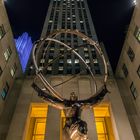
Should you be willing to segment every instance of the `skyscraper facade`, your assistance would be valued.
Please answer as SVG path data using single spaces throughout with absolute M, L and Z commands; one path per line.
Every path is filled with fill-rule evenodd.
M 135 134 L 135 139 L 140 139 L 140 121 L 139 123 L 140 115 L 140 71 L 140 60 L 139 56 L 140 52 L 140 11 L 140 4 L 138 0 L 131 20 L 131 22 L 128 31 L 123 47 L 118 64 L 116 71 L 116 75 L 118 79 L 118 85 L 120 89 L 123 101 L 126 108 L 129 119 L 130 120 L 134 135 Z
M 10 26 L 6 11 L 4 4 L 2 0 L 0 0 L 0 139 L 4 139 L 8 130 L 10 122 L 10 118 L 12 114 L 12 107 L 11 102 L 16 101 L 15 94 L 11 94 L 11 92 L 15 79 L 21 75 L 21 67 L 19 62 L 18 55 L 16 51 L 16 49 L 12 33 L 11 26 Z M 7 109 L 8 107 L 9 111 L 7 111 Z M 11 112 L 10 110 L 11 107 Z
M 38 79 L 34 78 L 34 74 L 32 62 L 27 72 L 28 74 L 23 80 L 22 86 L 13 117 L 11 123 L 7 136 L 6 140 L 39 140 L 62 140 L 62 129 L 65 123 L 65 116 L 63 112 L 54 108 L 50 106 L 37 96 L 37 94 L 30 85 L 34 82 L 41 84 Z M 117 84 L 112 74 L 110 66 L 109 67 L 109 74 L 110 76 L 107 84 L 107 88 L 112 93 L 107 95 L 101 104 L 92 108 L 83 110 L 82 115 L 82 119 L 86 121 L 88 125 L 88 136 L 90 140 L 103 140 L 122 140 L 129 139 L 133 140 L 135 139 L 130 126 L 128 119 L 120 94 Z M 67 52 L 66 48 L 60 45 L 55 44 L 51 43 L 48 52 L 44 52 L 44 50 L 39 54 L 40 58 L 38 63 L 40 64 L 40 71 L 46 63 L 50 62 L 60 54 L 63 55 L 58 60 L 49 66 L 45 72 L 49 82 L 54 86 L 59 84 L 65 81 L 81 71 L 82 73 L 70 81 L 62 85 L 56 87 L 56 90 L 58 90 L 64 98 L 69 98 L 71 93 L 73 92 L 77 95 L 79 99 L 84 99 L 94 94 L 93 81 L 88 73 L 84 68 L 79 59 L 73 54 Z M 44 26 L 42 31 L 41 38 L 45 37 L 47 35 L 53 31 L 59 29 L 69 29 L 78 30 L 94 40 L 95 42 L 98 41 L 86 0 L 51 0 L 46 18 L 44 24 Z M 104 72 L 103 65 L 98 54 L 93 47 L 87 44 L 85 40 L 79 38 L 75 35 L 65 34 L 64 33 L 56 38 L 63 42 L 75 49 L 83 58 L 90 67 L 96 76 L 96 80 L 99 87 L 103 84 L 102 81 L 102 77 Z M 104 52 L 107 60 L 108 59 L 103 46 L 101 48 Z M 46 57 L 41 57 L 45 54 Z M 44 49 L 46 46 L 44 43 Z
M 91 17 L 89 13 L 89 10 L 87 5 L 88 4 L 83 1 L 76 1 L 72 0 L 74 1 L 51 1 L 51 3 L 49 7 L 48 13 L 41 36 L 43 37 L 47 35 L 51 32 L 58 29 L 71 29 L 75 30 L 76 29 L 90 37 L 96 41 L 97 41 L 97 39 L 95 29 L 92 23 Z M 52 61 L 53 58 L 59 54 L 64 54 L 64 56 L 62 57 L 52 65 L 49 66 L 47 72 L 49 74 L 54 74 L 52 75 L 59 74 L 74 74 L 80 72 L 83 68 L 82 64 L 80 63 L 78 58 L 72 54 L 69 53 L 65 54 L 66 53 L 66 49 L 62 46 L 61 45 L 59 46 L 55 44 L 51 44 L 51 47 L 45 60 L 41 59 L 40 62 L 40 70 L 41 68 L 43 63 Z M 91 67 L 95 74 L 99 74 L 103 73 L 103 70 L 101 62 L 99 57 L 94 48 L 89 45 L 86 44 L 86 41 L 80 39 L 75 35 L 67 34 L 60 34 L 62 35 L 58 37 L 60 41 L 61 41 L 69 45 L 77 51 L 85 60 L 87 64 Z M 88 72 L 84 72 L 82 73 L 86 73 Z

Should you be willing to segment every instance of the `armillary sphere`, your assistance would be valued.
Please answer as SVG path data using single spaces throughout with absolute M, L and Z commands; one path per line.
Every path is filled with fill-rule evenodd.
M 43 98 L 48 104 L 56 108 L 64 110 L 65 116 L 66 114 L 66 121 L 65 126 L 63 129 L 63 140 L 88 140 L 87 131 L 87 124 L 85 121 L 81 120 L 81 114 L 82 110 L 86 107 L 90 107 L 97 104 L 101 102 L 104 97 L 108 92 L 107 87 L 106 89 L 106 84 L 108 76 L 108 72 L 107 65 L 103 52 L 100 47 L 98 43 L 93 40 L 77 30 L 64 29 L 60 29 L 55 31 L 51 33 L 46 37 L 42 38 L 39 40 L 35 42 L 32 53 L 33 61 L 35 67 L 36 73 L 36 75 L 40 80 L 46 90 L 47 91 L 45 91 L 38 86 L 37 83 L 33 82 L 32 86 L 37 92 L 39 97 Z M 85 67 L 89 72 L 94 82 L 94 93 L 96 93 L 92 96 L 82 100 L 78 100 L 78 98 L 73 92 L 70 96 L 70 99 L 64 99 L 59 92 L 55 90 L 55 89 L 48 81 L 45 74 L 44 75 L 44 70 L 48 68 L 50 62 L 48 63 L 41 69 L 40 70 L 38 62 L 40 51 L 41 51 L 44 44 L 47 44 L 45 48 L 45 51 L 47 51 L 51 43 L 56 43 L 60 45 L 66 47 L 67 51 L 72 53 L 79 58 L 79 59 L 83 64 Z M 102 61 L 104 66 L 103 84 L 101 88 L 97 90 L 97 86 L 96 82 L 95 77 L 90 67 L 85 61 L 82 57 L 82 56 L 77 53 L 74 48 L 56 39 L 60 34 L 70 34 L 75 35 L 83 40 L 88 44 L 93 47 L 101 58 Z M 58 57 L 54 58 L 51 63 L 52 63 L 56 60 L 61 56 L 61 53 Z M 44 52 L 43 57 L 45 57 L 45 53 Z

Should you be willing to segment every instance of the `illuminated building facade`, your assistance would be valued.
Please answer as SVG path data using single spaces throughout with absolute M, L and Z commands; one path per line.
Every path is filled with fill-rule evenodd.
M 43 37 L 47 35 L 51 32 L 58 29 L 77 29 L 81 32 L 86 34 L 87 36 L 92 38 L 94 41 L 98 41 L 97 40 L 95 29 L 92 23 L 91 17 L 89 13 L 89 10 L 87 5 L 88 4 L 83 1 L 76 1 L 72 0 L 74 1 L 51 1 L 51 3 L 49 7 L 48 13 L 41 36 Z M 67 74 L 72 74 L 79 73 L 82 69 L 83 71 L 83 66 L 80 62 L 78 58 L 73 54 L 69 53 L 66 54 L 66 48 L 60 45 L 59 46 L 55 44 L 51 44 L 51 47 L 49 51 L 46 55 L 45 61 L 44 58 L 40 59 L 40 70 L 45 62 L 49 62 L 53 60 L 58 54 L 64 54 L 64 56 L 62 57 L 57 61 L 52 64 L 54 65 L 50 65 L 47 70 L 47 74 L 51 74 L 55 75 L 62 74 L 66 75 Z M 86 41 L 80 39 L 75 35 L 65 34 L 63 34 L 57 38 L 61 41 L 69 45 L 77 51 L 84 59 L 88 65 L 90 65 L 91 69 L 93 70 L 95 74 L 102 74 L 103 70 L 100 58 L 96 52 L 90 45 L 86 45 Z M 82 73 L 87 73 L 86 71 Z M 34 72 L 28 72 L 30 73 L 28 74 L 32 73 Z
M 21 67 L 19 62 L 18 55 L 16 51 L 15 43 L 13 37 L 11 29 L 7 15 L 4 5 L 3 1 L 0 0 L 0 138 L 1 140 L 5 138 L 9 127 L 10 119 L 9 119 L 12 114 L 12 107 L 14 107 L 10 104 L 16 99 L 14 94 L 11 93 L 12 89 L 15 79 L 21 75 Z M 8 109 L 9 111 L 6 110 Z M 11 112 L 10 110 L 11 108 Z
M 23 35 L 21 36 L 16 39 L 15 38 L 16 47 L 20 61 L 22 67 L 22 71 L 25 72 L 28 61 L 30 56 L 33 45 L 32 42 L 31 37 L 29 37 L 28 33 L 24 32 L 26 33 L 21 34 Z
M 138 0 L 134 11 L 130 25 L 128 31 L 123 47 L 118 64 L 116 71 L 116 75 L 118 83 L 118 84 L 121 94 L 127 113 L 130 121 L 133 132 L 135 136 L 135 139 L 140 139 L 140 121 L 139 123 L 140 117 L 140 56 L 139 58 L 140 52 L 140 4 Z
M 34 79 L 34 73 L 32 69 L 32 61 L 30 67 L 28 71 L 28 76 L 26 76 L 21 84 L 21 89 L 17 91 L 13 89 L 15 93 L 20 93 L 14 112 L 7 136 L 5 140 L 46 140 L 61 140 L 62 136 L 62 128 L 65 122 L 65 116 L 63 112 L 47 105 L 43 100 L 38 97 L 36 93 L 31 86 L 34 80 L 40 84 L 40 80 L 39 82 L 38 79 Z M 90 140 L 129 140 L 133 140 L 135 139 L 123 104 L 117 84 L 112 74 L 110 66 L 109 71 L 110 77 L 107 84 L 108 89 L 111 93 L 106 96 L 103 102 L 99 105 L 93 108 L 89 109 L 85 109 L 82 114 L 82 119 L 86 121 L 88 125 L 88 136 Z M 77 29 L 82 32 L 96 41 L 98 41 L 92 21 L 86 0 L 51 0 L 50 4 L 44 25 L 41 37 L 44 37 L 54 30 L 63 28 L 68 29 Z M 63 58 L 59 59 L 56 63 L 52 64 L 46 72 L 46 76 L 48 76 L 48 79 L 52 85 L 56 85 L 66 80 L 83 69 L 83 67 L 77 58 L 72 54 L 66 54 L 66 49 L 61 46 L 57 46 L 54 43 L 50 48 L 49 52 L 46 56 L 46 60 L 42 60 L 43 50 L 40 56 L 40 69 L 42 69 L 42 63 L 50 61 L 59 54 L 65 54 Z M 97 81 L 99 88 L 102 83 L 101 79 L 103 72 L 103 67 L 99 57 L 95 50 L 91 49 L 91 45 L 86 45 L 84 40 L 78 39 L 77 36 L 63 34 L 59 39 L 64 42 L 76 49 L 81 56 L 85 59 L 88 65 L 90 65 L 96 76 Z M 55 88 L 66 98 L 70 98 L 70 93 L 75 92 L 80 99 L 84 99 L 94 94 L 94 90 L 92 85 L 93 81 L 86 71 L 83 74 L 60 86 Z M 104 52 L 107 60 L 108 60 L 104 47 L 102 46 Z M 78 47 L 84 45 L 84 47 Z

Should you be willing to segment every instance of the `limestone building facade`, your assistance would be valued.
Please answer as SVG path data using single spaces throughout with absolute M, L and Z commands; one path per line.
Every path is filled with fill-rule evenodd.
M 116 71 L 116 75 L 118 83 L 118 84 L 124 104 L 126 108 L 127 113 L 136 139 L 140 139 L 140 121 L 139 123 L 140 115 L 140 57 L 139 59 L 140 51 L 140 4 L 138 0 L 135 8 L 134 11 L 128 31 L 122 50 L 117 67 Z
M 4 8 L 4 4 L 2 0 L 0 0 L 0 139 L 4 139 L 8 130 L 10 121 L 10 117 L 12 113 L 11 111 L 7 111 L 6 109 L 11 107 L 12 108 L 11 104 L 14 100 L 15 96 L 14 94 L 11 94 L 11 92 L 15 79 L 21 75 L 21 68 L 16 50 L 16 49 L 12 32 L 9 22 L 5 7 Z

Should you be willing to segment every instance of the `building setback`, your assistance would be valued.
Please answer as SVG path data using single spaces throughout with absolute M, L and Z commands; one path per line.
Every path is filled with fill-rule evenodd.
M 21 89 L 19 89 L 19 95 L 12 119 L 6 138 L 6 140 L 46 140 L 62 140 L 62 128 L 65 122 L 65 117 L 63 112 L 47 105 L 43 100 L 38 97 L 36 93 L 31 86 L 34 80 L 36 83 L 40 84 L 40 81 L 38 79 L 34 79 L 34 74 L 32 63 L 32 61 L 29 68 L 27 71 L 27 76 L 23 79 L 18 81 L 21 86 Z M 95 107 L 90 109 L 85 109 L 82 114 L 82 119 L 86 121 L 88 125 L 88 132 L 89 140 L 102 140 L 100 139 L 109 140 L 133 140 L 135 139 L 123 104 L 117 84 L 112 74 L 110 66 L 109 67 L 109 74 L 110 76 L 107 84 L 107 88 L 111 93 L 106 96 L 102 103 Z M 77 29 L 81 32 L 92 38 L 94 41 L 98 41 L 92 21 L 86 0 L 51 0 L 50 4 L 42 32 L 41 37 L 44 37 L 54 30 L 61 29 Z M 45 61 L 43 57 L 42 59 L 43 51 L 40 54 L 40 69 L 42 69 L 45 64 L 50 61 L 56 57 L 60 54 L 64 54 L 64 56 L 53 64 L 45 71 L 51 84 L 54 85 L 58 84 L 72 77 L 73 74 L 77 74 L 84 69 L 79 60 L 75 55 L 71 54 L 67 54 L 67 50 L 61 46 L 55 44 L 51 44 L 49 50 L 46 54 Z M 84 59 L 91 68 L 96 76 L 97 81 L 99 88 L 102 84 L 102 77 L 104 72 L 103 65 L 96 51 L 89 45 L 87 45 L 85 40 L 80 39 L 76 36 L 67 34 L 61 34 L 58 39 L 74 48 Z M 75 92 L 79 99 L 84 99 L 94 94 L 94 90 L 93 81 L 87 71 L 85 71 L 79 76 L 78 76 L 67 83 L 57 87 L 56 88 L 65 98 L 69 98 L 71 92 Z M 102 46 L 104 52 L 107 60 L 108 60 L 104 47 Z M 17 85 L 16 84 L 11 92 L 15 91 Z M 44 48 L 46 47 L 44 44 Z M 83 46 L 85 47 L 78 47 Z

